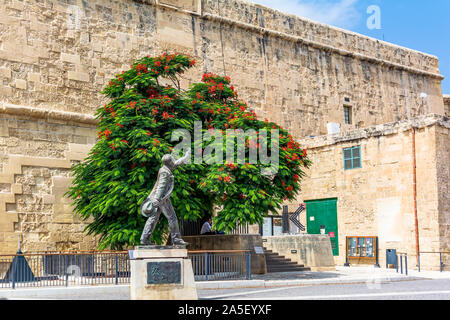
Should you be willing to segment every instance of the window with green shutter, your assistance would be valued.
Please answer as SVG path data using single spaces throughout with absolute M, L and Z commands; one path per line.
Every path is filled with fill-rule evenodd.
M 355 146 L 357 147 L 347 148 L 343 149 L 344 161 L 344 169 L 347 170 L 361 168 L 361 150 L 360 146 Z

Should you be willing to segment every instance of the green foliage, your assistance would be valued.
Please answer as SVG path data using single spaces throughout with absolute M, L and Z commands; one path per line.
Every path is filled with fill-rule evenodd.
M 192 164 L 181 167 L 175 171 L 175 187 L 171 200 L 179 219 L 196 220 L 213 212 L 215 207 L 219 208 L 215 223 L 215 229 L 227 231 L 234 229 L 240 223 L 259 223 L 269 211 L 276 212 L 284 200 L 293 200 L 300 189 L 300 181 L 304 174 L 302 168 L 311 165 L 305 153 L 287 132 L 274 123 L 258 121 L 254 113 L 247 110 L 245 103 L 239 101 L 229 78 L 208 74 L 204 75 L 201 83 L 193 84 L 186 93 L 181 93 L 178 77 L 196 62 L 185 56 L 165 54 L 159 57 L 145 57 L 135 62 L 130 70 L 116 76 L 102 92 L 112 101 L 97 111 L 99 122 L 98 140 L 86 160 L 73 168 L 73 184 L 67 194 L 74 202 L 76 214 L 89 223 L 86 228 L 87 234 L 100 235 L 99 248 L 119 249 L 125 246 L 137 245 L 146 220 L 139 212 L 139 207 L 154 185 L 163 155 L 169 153 L 178 142 L 171 142 L 172 131 L 182 128 L 188 130 L 193 135 L 194 121 L 201 121 L 205 127 L 223 130 L 236 128 L 257 130 L 275 128 L 280 129 L 280 167 L 277 174 L 269 177 L 261 174 L 261 169 L 268 166 L 260 164 Z M 161 214 L 161 220 L 151 240 L 160 244 L 167 230 L 167 222 Z M 252 148 L 259 145 L 247 139 L 246 143 Z M 162 79 L 172 82 L 174 86 L 162 85 Z M 206 148 L 208 143 L 204 142 L 200 148 Z
M 250 164 L 249 157 L 249 152 L 245 154 L 245 160 L 242 164 L 232 162 L 209 166 L 206 170 L 200 186 L 205 193 L 209 193 L 214 199 L 214 203 L 220 206 L 214 221 L 215 228 L 219 230 L 228 231 L 235 229 L 237 225 L 246 223 L 250 224 L 261 223 L 264 216 L 271 212 L 277 214 L 283 202 L 287 200 L 294 200 L 300 189 L 300 182 L 304 174 L 303 167 L 309 167 L 311 163 L 307 158 L 306 151 L 299 146 L 288 132 L 276 124 L 268 121 L 258 121 L 255 112 L 249 111 L 245 103 L 239 100 L 237 94 L 228 77 L 222 77 L 212 74 L 205 74 L 201 83 L 194 84 L 188 92 L 194 111 L 208 128 L 225 131 L 232 129 L 241 129 L 245 132 L 254 129 L 258 134 L 265 129 L 269 133 L 273 129 L 279 130 L 279 168 L 275 175 L 264 175 L 262 169 L 269 169 L 271 164 L 263 164 L 258 160 L 258 164 Z M 257 140 L 245 136 L 245 144 L 248 149 L 258 151 L 261 147 Z M 270 133 L 264 143 L 269 147 L 272 143 L 272 138 Z M 223 152 L 226 153 L 226 136 L 224 140 Z M 237 159 L 237 149 L 235 149 L 234 159 Z

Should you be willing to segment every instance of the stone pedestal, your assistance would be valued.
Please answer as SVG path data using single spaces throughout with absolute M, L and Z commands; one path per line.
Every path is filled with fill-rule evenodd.
M 191 260 L 188 258 L 185 246 L 139 246 L 129 252 L 130 256 L 131 272 L 130 295 L 132 300 L 198 300 Z

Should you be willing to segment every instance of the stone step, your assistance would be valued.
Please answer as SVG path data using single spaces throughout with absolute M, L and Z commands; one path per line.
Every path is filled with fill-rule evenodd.
M 282 272 L 294 272 L 307 271 L 311 271 L 311 269 L 307 267 L 288 267 L 290 268 L 283 267 L 269 268 L 268 266 L 267 271 L 267 273 Z
M 287 262 L 285 263 L 290 262 L 297 263 L 297 262 L 290 260 L 292 259 L 275 258 L 267 258 L 266 256 L 266 261 L 271 261 L 279 263 Z
M 295 262 L 282 262 L 270 261 L 266 261 L 266 265 L 269 266 L 299 266 L 303 267 L 305 265 L 300 265 Z
M 286 268 L 291 269 L 302 268 L 306 268 L 305 266 L 299 265 L 293 265 L 277 264 L 269 264 L 271 265 L 266 265 L 267 268 Z
M 266 256 L 266 260 L 278 260 L 289 261 L 293 261 L 290 259 L 286 258 L 283 256 Z
M 266 256 L 273 257 L 281 257 L 285 258 L 285 257 L 279 254 L 275 253 L 265 253 Z
M 305 266 L 303 265 L 294 264 L 290 265 L 286 265 L 282 264 L 283 265 L 277 264 L 279 265 L 275 264 L 271 264 L 270 267 L 284 266 L 289 267 L 293 267 L 297 268 L 297 267 L 301 268 L 305 268 Z
M 279 254 L 268 249 L 264 248 L 264 252 L 266 260 L 266 267 L 268 273 L 279 272 L 292 272 L 305 271 L 309 271 L 312 269 L 299 264 L 292 260 L 280 255 Z

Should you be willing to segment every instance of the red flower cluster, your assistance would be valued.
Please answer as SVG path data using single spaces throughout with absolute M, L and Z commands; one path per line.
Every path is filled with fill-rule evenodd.
M 176 116 L 168 114 L 167 112 L 163 112 L 162 117 L 166 120 L 170 118 L 174 118 Z
M 108 86 L 111 86 L 109 87 L 119 85 L 121 84 L 121 81 L 119 80 L 115 81 L 117 80 L 114 79 L 108 82 Z
M 229 183 L 230 181 L 230 177 L 228 176 L 224 176 L 226 177 L 220 177 L 216 180 L 219 182 L 223 180 L 223 181 Z
M 136 66 L 136 70 L 138 71 L 138 75 L 141 75 L 141 73 L 148 73 L 148 69 L 146 65 L 144 64 L 138 64 L 138 66 Z
M 228 169 L 229 169 L 233 170 L 237 168 L 237 167 L 238 166 L 233 163 L 227 163 L 226 165 Z
M 300 157 L 296 154 L 294 153 L 292 156 L 288 155 L 286 157 L 288 160 L 288 162 L 292 162 L 298 160 L 300 160 Z
M 109 113 L 111 113 L 115 111 L 114 108 L 110 107 L 109 107 L 106 105 L 104 105 L 104 110 Z
M 127 108 L 135 109 L 133 108 L 136 106 L 137 102 L 133 101 L 131 101 L 127 106 Z
M 173 98 L 168 97 L 170 96 L 164 95 L 163 97 L 159 96 L 160 100 L 161 98 L 160 105 L 163 106 L 167 103 L 169 103 L 173 101 Z
M 98 137 L 99 139 L 104 135 L 107 140 L 109 136 L 112 132 L 110 129 L 108 129 L 103 132 L 102 131 L 98 132 Z
M 211 73 L 205 73 L 202 78 L 202 82 L 208 83 L 209 82 L 213 82 L 215 85 L 215 81 L 214 78 L 218 78 L 219 76 L 215 74 Z

